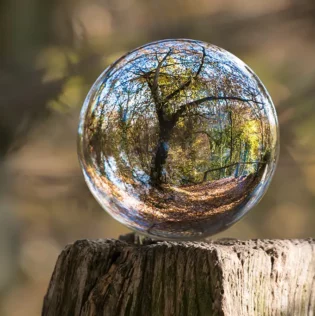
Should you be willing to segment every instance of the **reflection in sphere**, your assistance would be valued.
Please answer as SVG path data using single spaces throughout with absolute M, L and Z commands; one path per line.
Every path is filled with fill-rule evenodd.
M 92 193 L 105 210 L 117 220 L 138 232 L 159 238 L 176 239 L 197 239 L 222 231 L 237 221 L 258 202 L 266 190 L 274 172 L 278 153 L 278 126 L 275 110 L 267 91 L 252 70 L 236 57 L 221 48 L 202 42 L 190 40 L 165 40 L 143 46 L 122 57 L 103 72 L 88 94 L 81 113 L 79 129 L 79 156 L 86 181 Z

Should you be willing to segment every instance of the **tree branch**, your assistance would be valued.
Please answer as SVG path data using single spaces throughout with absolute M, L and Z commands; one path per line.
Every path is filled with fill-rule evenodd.
M 224 166 L 216 168 L 210 169 L 204 172 L 204 177 L 202 182 L 204 182 L 206 179 L 207 174 L 211 172 L 218 171 L 229 168 L 235 166 L 239 164 L 241 165 L 248 164 L 266 164 L 266 162 L 258 161 L 254 161 L 252 162 L 237 162 Z
M 170 54 L 172 50 L 170 48 L 168 52 L 165 56 L 164 56 L 160 62 L 159 62 L 155 72 L 153 84 L 150 87 L 150 88 L 155 100 L 159 103 L 158 86 L 158 80 L 160 72 L 161 67 L 164 62 Z
M 173 97 L 177 95 L 183 90 L 188 87 L 191 83 L 192 82 L 192 78 L 191 76 L 188 80 L 181 85 L 174 91 L 167 96 L 166 97 L 164 100 L 164 102 L 166 102 L 173 98 Z M 193 78 L 196 79 L 200 73 L 203 66 L 205 57 L 206 55 L 205 49 L 203 46 L 203 53 L 199 67 L 194 77 Z
M 248 102 L 246 103 L 253 102 L 257 104 L 261 104 L 262 103 L 252 99 L 245 99 L 240 97 L 226 96 L 220 97 L 212 96 L 208 96 L 210 97 L 206 97 L 181 105 L 180 107 L 173 115 L 173 120 L 176 121 L 177 121 L 179 117 L 191 107 L 193 107 L 203 103 L 207 101 L 222 100 L 234 100 L 242 102 Z

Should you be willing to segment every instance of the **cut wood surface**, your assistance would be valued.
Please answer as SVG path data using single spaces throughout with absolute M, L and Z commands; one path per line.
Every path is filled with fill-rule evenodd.
M 249 315 L 315 315 L 315 239 L 297 240 L 249 240 L 245 241 L 230 239 L 202 242 L 169 242 L 146 239 L 140 244 L 138 238 L 133 233 L 116 240 L 80 240 L 66 247 L 59 257 L 44 302 L 42 316 L 77 316 L 156 315 L 230 315 L 234 316 Z

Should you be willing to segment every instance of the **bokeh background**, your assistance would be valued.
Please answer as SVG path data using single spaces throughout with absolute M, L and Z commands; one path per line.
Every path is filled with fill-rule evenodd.
M 271 186 L 261 203 L 241 221 L 228 230 L 215 237 L 250 238 L 301 238 L 314 236 L 315 230 L 315 60 L 315 2 L 311 0 L 267 0 L 261 1 L 241 0 L 56 0 L 0 0 L 0 251 L 0 316 L 40 315 L 44 295 L 58 255 L 65 245 L 81 238 L 115 238 L 128 230 L 113 220 L 100 208 L 87 189 L 78 163 L 76 149 L 76 132 L 81 105 L 91 85 L 104 68 L 127 51 L 150 41 L 168 38 L 189 38 L 207 41 L 227 49 L 245 61 L 260 77 L 272 96 L 279 116 L 281 139 L 281 154 L 277 171 Z

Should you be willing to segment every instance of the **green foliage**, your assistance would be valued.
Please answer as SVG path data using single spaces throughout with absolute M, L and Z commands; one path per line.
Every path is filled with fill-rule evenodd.
M 161 182 L 168 178 L 166 182 L 178 185 L 231 176 L 256 172 L 257 165 L 270 145 L 268 124 L 260 90 L 250 82 L 235 65 L 227 60 L 214 60 L 202 46 L 184 46 L 174 53 L 174 48 L 169 46 L 162 47 L 161 51 L 149 47 L 140 52 L 135 52 L 130 60 L 126 59 L 109 71 L 107 79 L 96 92 L 94 99 L 95 105 L 90 125 L 90 139 L 101 139 L 98 150 L 103 156 L 113 157 L 117 164 L 121 177 L 128 177 L 139 170 L 151 178 L 151 182 Z

